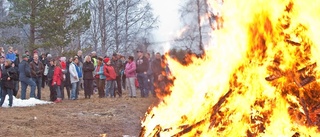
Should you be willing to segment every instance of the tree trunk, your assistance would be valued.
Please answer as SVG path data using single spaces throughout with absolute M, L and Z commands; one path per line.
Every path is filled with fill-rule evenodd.
M 118 2 L 117 0 L 115 2 L 115 47 L 116 45 L 115 50 L 115 52 L 118 52 L 119 50 L 120 43 L 119 38 L 120 32 L 118 31 L 120 31 L 118 27 L 118 22 L 119 16 L 118 5 L 119 7 Z
M 124 52 L 124 53 L 128 53 L 128 37 L 129 25 L 128 16 L 128 12 L 130 7 L 128 7 L 129 0 L 128 2 L 127 0 L 126 4 L 125 19 L 125 37 L 124 38 L 125 42 L 124 47 L 125 45 Z
M 29 1 L 31 9 L 30 20 L 30 30 L 29 45 L 29 49 L 30 47 L 33 51 L 35 48 L 35 32 L 36 32 L 35 30 L 36 26 L 35 28 L 36 14 L 36 4 L 37 4 L 36 0 L 31 0 Z
M 197 8 L 198 23 L 199 38 L 199 48 L 202 52 L 203 49 L 202 38 L 202 33 L 201 18 L 201 12 L 200 14 L 201 10 L 200 0 L 197 0 L 197 6 L 198 10 Z
M 102 52 L 107 52 L 105 51 L 106 49 L 106 38 L 107 40 L 106 33 L 106 15 L 105 2 L 104 0 L 100 0 L 99 3 L 99 22 L 100 28 L 101 44 L 101 48 Z

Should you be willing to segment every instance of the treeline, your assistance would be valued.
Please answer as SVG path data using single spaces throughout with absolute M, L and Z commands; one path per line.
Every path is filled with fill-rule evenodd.
M 138 45 L 142 45 L 150 39 L 150 33 L 156 26 L 157 19 L 153 16 L 150 4 L 145 0 L 58 0 L 8 0 L 7 2 L 1 1 L 0 6 L 0 31 L 1 36 L 0 41 L 3 47 L 12 46 L 19 47 L 22 49 L 27 49 L 32 50 L 36 49 L 58 54 L 69 54 L 79 49 L 91 51 L 95 50 L 99 53 L 106 54 L 116 52 L 133 52 L 129 49 L 136 49 Z

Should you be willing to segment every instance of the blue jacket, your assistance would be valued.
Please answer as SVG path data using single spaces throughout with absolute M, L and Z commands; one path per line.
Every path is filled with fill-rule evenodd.
M 19 79 L 20 81 L 24 81 L 30 78 L 31 76 L 31 71 L 30 66 L 28 62 L 24 60 L 22 60 L 19 65 Z
M 6 59 L 8 59 L 13 62 L 14 62 L 16 58 L 16 54 L 14 53 L 7 53 L 6 55 Z
M 77 65 L 74 65 L 77 67 L 75 67 L 78 74 L 78 77 L 81 78 L 82 78 L 83 74 L 82 76 L 82 67 L 81 67 Z

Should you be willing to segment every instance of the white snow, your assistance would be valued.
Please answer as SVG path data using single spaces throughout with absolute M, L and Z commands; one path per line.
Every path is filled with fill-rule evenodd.
M 37 105 L 45 104 L 49 104 L 53 103 L 53 102 L 41 100 L 33 98 L 28 99 L 24 100 L 23 100 L 19 98 L 15 98 L 13 95 L 13 100 L 12 107 L 29 107 Z M 3 107 L 10 107 L 8 106 L 9 104 L 9 97 L 10 96 L 6 95 L 5 100 L 2 106 Z

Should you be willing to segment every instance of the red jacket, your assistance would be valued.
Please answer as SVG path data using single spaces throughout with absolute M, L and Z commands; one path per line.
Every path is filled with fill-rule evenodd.
M 105 77 L 106 75 L 106 80 L 115 80 L 116 78 L 116 73 L 114 69 L 111 65 L 104 65 L 104 69 L 103 69 Z
M 53 86 L 55 81 L 56 83 L 56 85 L 60 86 L 61 84 L 61 80 L 63 79 L 63 75 L 62 70 L 61 68 L 56 66 L 54 69 L 54 72 L 52 84 Z

